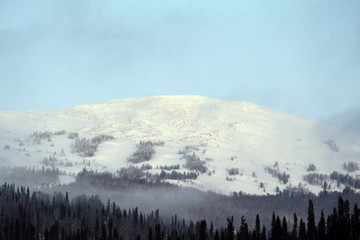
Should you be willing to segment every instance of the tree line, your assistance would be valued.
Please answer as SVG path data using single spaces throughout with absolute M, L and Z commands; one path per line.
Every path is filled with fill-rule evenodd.
M 51 195 L 40 192 L 30 192 L 29 188 L 21 187 L 6 183 L 1 186 L 0 197 L 0 239 L 31 240 L 43 240 L 102 239 L 139 240 L 143 239 L 152 240 L 183 240 L 187 239 L 194 240 L 275 240 L 279 239 L 290 240 L 313 240 L 317 239 L 324 240 L 343 239 L 360 240 L 360 211 L 356 203 L 351 210 L 349 201 L 339 197 L 337 207 L 333 207 L 333 212 L 326 217 L 322 211 L 319 221 L 315 222 L 313 202 L 310 198 L 307 210 L 308 214 L 307 219 L 298 219 L 295 213 L 291 220 L 272 214 L 271 226 L 266 226 L 260 222 L 261 217 L 256 215 L 255 227 L 250 229 L 245 217 L 241 217 L 240 227 L 235 227 L 233 217 L 228 217 L 226 227 L 214 227 L 212 222 L 208 223 L 205 219 L 195 222 L 178 219 L 177 215 L 173 216 L 170 221 L 162 221 L 158 209 L 147 214 L 141 212 L 137 207 L 130 209 L 122 209 L 109 199 L 105 205 L 97 196 L 87 197 L 83 195 L 70 199 L 68 194 L 55 193 Z

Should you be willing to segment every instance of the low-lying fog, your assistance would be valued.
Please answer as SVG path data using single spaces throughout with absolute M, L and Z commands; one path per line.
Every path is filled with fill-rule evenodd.
M 22 185 L 29 188 L 33 191 L 40 191 L 51 194 L 55 192 L 59 192 L 64 194 L 68 191 L 70 199 L 82 195 L 90 196 L 98 195 L 105 204 L 110 198 L 110 203 L 114 201 L 122 209 L 127 209 L 138 207 L 141 212 L 148 214 L 157 209 L 160 209 L 160 216 L 166 221 L 170 221 L 172 216 L 177 215 L 178 219 L 195 220 L 205 219 L 214 223 L 214 226 L 225 226 L 227 216 L 234 216 L 235 226 L 239 226 L 241 216 L 244 215 L 250 227 L 254 226 L 256 214 L 259 214 L 261 220 L 265 225 L 269 226 L 273 212 L 281 217 L 284 216 L 291 222 L 293 218 L 293 212 L 300 218 L 306 219 L 307 213 L 307 206 L 309 198 L 313 199 L 315 211 L 315 216 L 319 217 L 322 207 L 325 214 L 331 213 L 333 208 L 337 203 L 339 193 L 317 196 L 310 194 L 295 192 L 286 196 L 277 195 L 261 196 L 253 196 L 237 193 L 226 196 L 210 192 L 204 192 L 190 188 L 181 188 L 173 185 L 161 183 L 144 184 L 123 182 L 120 186 L 100 183 L 98 182 L 86 183 L 78 181 L 67 185 L 53 185 L 39 184 L 44 181 L 49 182 L 56 179 L 56 173 L 50 172 L 43 174 L 23 169 L 16 169 L 0 168 L 0 182 L 14 183 L 18 186 Z M 351 210 L 356 202 L 360 204 L 359 196 L 351 192 L 341 195 L 350 201 Z

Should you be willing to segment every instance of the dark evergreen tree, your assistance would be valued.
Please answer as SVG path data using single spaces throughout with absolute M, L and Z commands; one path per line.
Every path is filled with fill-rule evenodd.
M 276 240 L 277 236 L 276 229 L 276 219 L 275 214 L 273 211 L 271 225 L 271 229 L 270 240 Z
M 214 232 L 214 228 L 212 220 L 211 222 L 209 231 L 209 235 L 212 236 L 213 236 Z
M 100 235 L 100 227 L 99 218 L 100 217 L 96 216 L 95 229 L 95 234 L 94 232 L 96 238 L 97 237 Z
M 234 229 L 233 220 L 233 216 L 229 217 L 227 219 L 228 224 L 227 227 L 227 235 L 226 239 L 229 240 L 234 240 Z
M 46 227 L 44 234 L 44 240 L 50 240 L 50 235 L 48 230 Z
M 222 228 L 220 236 L 220 240 L 226 240 L 225 233 L 223 229 Z
M 305 224 L 301 218 L 300 221 L 299 228 L 299 232 L 298 239 L 301 240 L 307 240 L 307 236 Z
M 219 233 L 217 229 L 215 231 L 214 240 L 219 240 Z
M 350 221 L 349 218 L 349 205 L 347 201 L 347 205 L 341 197 L 339 197 L 338 200 L 337 216 L 337 220 L 334 225 L 335 230 L 335 234 L 337 238 L 348 239 L 350 239 L 348 226 Z
M 241 222 L 240 229 L 238 235 L 240 240 L 246 240 L 250 239 L 250 236 L 248 228 L 248 224 L 247 224 L 244 216 L 241 216 Z
M 351 239 L 354 240 L 360 240 L 360 209 L 359 209 L 357 204 L 355 204 L 354 207 L 353 213 L 351 217 L 351 230 L 352 228 L 351 235 Z
M 343 239 L 350 239 L 351 228 L 350 213 L 350 204 L 348 200 L 345 200 L 344 203 L 344 222 L 345 234 Z
M 266 240 L 266 229 L 264 224 L 263 226 L 260 238 L 260 240 Z
M 297 220 L 297 216 L 294 212 L 293 221 L 293 227 L 291 233 L 291 239 L 293 240 L 297 240 L 298 238 L 298 233 L 297 228 L 298 230 L 297 222 L 298 218 Z
M 105 239 L 103 240 L 107 239 L 107 233 L 105 224 L 103 222 L 102 227 L 102 239 Z
M 134 224 L 137 224 L 139 220 L 138 219 L 138 207 L 136 207 L 133 211 L 133 220 Z
M 144 223 L 144 218 L 142 213 L 140 211 L 140 216 L 139 214 L 140 218 L 139 216 L 140 225 L 143 225 Z
M 288 230 L 286 217 L 284 215 L 282 222 L 282 227 L 281 238 L 283 239 L 287 239 L 288 237 Z
M 108 221 L 108 238 L 111 239 L 112 239 L 113 235 L 113 228 L 114 226 L 113 219 L 111 216 Z
M 337 224 L 338 220 L 337 212 L 336 208 L 333 208 L 333 212 L 332 214 L 328 216 L 327 221 L 327 238 L 330 240 L 336 240 L 338 236 L 337 228 Z
M 275 239 L 281 239 L 282 237 L 282 226 L 281 221 L 279 216 L 276 217 L 275 226 Z
M 323 210 L 321 210 L 321 214 L 319 224 L 318 222 L 318 226 L 317 239 L 320 240 L 325 240 L 326 238 L 326 231 L 325 220 Z
M 255 240 L 260 240 L 261 232 L 260 219 L 258 213 L 256 216 L 255 224 L 255 228 L 253 232 L 254 232 L 253 237 L 252 239 Z
M 200 240 L 207 240 L 207 224 L 205 220 L 202 220 L 200 223 L 199 239 Z
M 18 240 L 20 240 L 21 235 L 19 234 L 21 233 L 20 228 L 20 224 L 18 218 L 15 222 L 15 230 L 14 228 L 15 238 L 13 239 Z
M 114 228 L 113 237 L 115 239 L 119 239 L 119 234 L 116 227 Z
M 307 221 L 308 219 L 307 226 L 307 238 L 310 240 L 315 240 L 316 236 L 316 228 L 315 224 L 314 209 L 312 200 L 310 198 L 308 208 L 308 216 Z
M 160 224 L 156 224 L 155 231 L 155 240 L 162 240 L 161 229 L 161 228 Z
M 152 240 L 153 238 L 152 228 L 150 225 L 148 235 L 148 240 Z

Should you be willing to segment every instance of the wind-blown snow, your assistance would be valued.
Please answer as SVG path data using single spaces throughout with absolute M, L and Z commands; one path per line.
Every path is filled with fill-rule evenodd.
M 245 102 L 228 101 L 196 96 L 159 96 L 109 101 L 101 104 L 76 106 L 52 111 L 0 111 L 0 166 L 17 166 L 42 167 L 44 157 L 55 156 L 60 163 L 56 166 L 67 174 L 75 174 L 83 168 L 114 172 L 119 168 L 131 165 L 126 159 L 136 150 L 136 144 L 140 141 L 164 142 L 164 146 L 155 146 L 155 157 L 148 162 L 154 169 L 158 166 L 180 164 L 182 171 L 188 171 L 183 168 L 185 161 L 179 151 L 189 145 L 198 147 L 195 154 L 205 161 L 209 172 L 200 175 L 196 180 L 185 182 L 168 180 L 174 183 L 228 194 L 232 191 L 259 194 L 274 193 L 276 187 L 283 189 L 287 186 L 297 186 L 301 184 L 315 193 L 321 190 L 321 186 L 312 186 L 303 181 L 303 177 L 309 164 L 314 163 L 319 173 L 330 173 L 334 171 L 346 173 L 342 166 L 344 162 L 351 161 L 360 163 L 360 140 L 351 135 L 313 121 L 306 120 L 254 104 Z M 69 132 L 77 132 L 80 138 L 91 138 L 101 134 L 113 135 L 116 139 L 101 143 L 93 157 L 82 157 L 72 152 L 71 145 L 75 141 L 67 137 Z M 53 135 L 50 141 L 43 140 L 39 146 L 29 140 L 29 135 L 35 131 L 47 131 L 54 132 L 66 129 L 66 135 Z M 282 184 L 263 169 L 267 166 L 272 166 L 277 162 L 280 171 L 290 175 L 289 183 Z M 339 152 L 334 151 L 323 142 L 331 138 L 340 148 Z M 229 176 L 227 169 L 238 168 L 241 174 L 234 176 Z M 360 171 L 351 172 L 352 177 L 359 177 Z M 259 187 L 263 181 L 265 189 Z M 73 166 L 64 166 L 71 162 Z

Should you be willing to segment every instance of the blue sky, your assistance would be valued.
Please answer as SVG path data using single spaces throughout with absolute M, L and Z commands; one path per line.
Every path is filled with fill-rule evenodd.
M 0 0 L 0 110 L 52 109 L 79 104 L 98 103 L 113 99 L 159 95 L 199 95 L 230 100 L 247 101 L 276 109 L 309 119 L 322 120 L 360 106 L 360 0 L 340 1 L 174 1 L 93 1 L 89 0 L 67 1 L 34 1 Z

